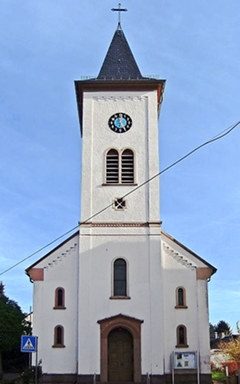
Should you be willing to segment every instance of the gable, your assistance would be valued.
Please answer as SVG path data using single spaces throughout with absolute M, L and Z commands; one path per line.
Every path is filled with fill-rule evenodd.
M 207 279 L 211 277 L 217 270 L 217 269 L 190 249 L 184 245 L 167 233 L 162 231 L 163 248 L 167 254 L 178 262 L 178 264 L 190 269 L 196 270 L 197 279 Z
M 78 250 L 78 245 L 79 231 L 77 231 L 56 247 L 45 255 L 30 266 L 25 270 L 26 274 L 29 276 L 31 281 L 44 281 L 44 272 L 48 269 L 60 262 L 67 256 L 71 257 L 72 251 L 76 246 Z

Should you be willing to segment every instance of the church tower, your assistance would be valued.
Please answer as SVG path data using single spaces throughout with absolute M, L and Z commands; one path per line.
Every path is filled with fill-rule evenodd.
M 158 117 L 165 81 L 142 77 L 121 27 L 118 27 L 114 35 L 101 69 L 96 79 L 75 82 L 83 143 L 82 176 L 81 222 L 101 223 L 116 223 L 123 222 L 131 224 L 140 224 L 159 223 L 159 179 L 148 184 L 132 194 L 133 190 L 159 171 L 158 146 Z M 94 215 L 100 210 L 112 203 L 112 209 L 107 209 L 100 214 Z M 129 193 L 133 195 L 125 198 L 120 201 L 122 197 Z
M 99 358 L 96 354 L 95 340 L 100 337 L 98 322 L 103 329 L 113 323 L 113 329 L 123 329 L 122 322 L 129 322 L 132 331 L 138 324 L 138 333 L 134 342 L 140 341 L 141 325 L 144 319 L 144 326 L 143 340 L 145 360 L 149 359 L 152 352 L 157 357 L 155 364 L 159 365 L 157 347 L 161 343 L 162 331 L 160 311 L 162 298 L 158 298 L 160 306 L 153 303 L 157 299 L 150 292 L 161 292 L 161 279 L 155 277 L 161 262 L 159 258 L 160 244 L 159 191 L 159 182 L 157 178 L 150 183 L 142 184 L 159 171 L 158 144 L 158 117 L 165 81 L 146 78 L 142 76 L 123 32 L 119 25 L 114 35 L 101 69 L 97 78 L 85 81 L 76 81 L 76 88 L 83 143 L 81 221 L 80 227 L 79 325 L 80 334 L 84 335 L 79 340 L 79 369 L 85 367 L 87 375 L 91 373 L 95 363 L 95 372 L 99 372 Z M 101 381 L 122 381 L 123 364 L 129 364 L 129 357 L 126 353 L 126 361 L 120 362 L 116 352 L 116 360 L 112 364 L 115 368 L 107 368 L 108 349 L 105 345 L 105 340 L 101 337 Z M 139 382 L 141 378 L 141 357 L 139 344 L 138 354 L 132 358 L 137 366 L 129 370 L 127 381 Z M 158 336 L 153 335 L 153 329 L 159 327 Z M 121 344 L 121 332 L 116 332 L 116 336 Z M 147 339 L 151 344 L 152 351 L 147 346 Z M 88 319 L 92 319 L 91 326 Z
M 159 177 L 151 178 L 159 173 L 158 139 L 158 120 L 166 81 L 144 77 L 141 73 L 119 22 L 98 76 L 88 80 L 75 81 L 77 101 L 82 139 L 82 163 L 81 218 L 79 230 L 27 269 L 27 273 L 34 284 L 33 307 L 34 316 L 33 334 L 38 336 L 39 356 L 42 362 L 42 383 L 138 383 L 167 384 L 173 380 L 175 384 L 182 383 L 211 384 L 209 353 L 207 283 L 216 269 L 188 248 L 162 230 L 160 218 L 159 195 Z

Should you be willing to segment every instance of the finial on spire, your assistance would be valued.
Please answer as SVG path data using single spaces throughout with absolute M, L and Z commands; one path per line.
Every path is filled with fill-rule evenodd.
M 118 6 L 118 8 L 112 8 L 111 10 L 115 12 L 118 12 L 118 29 L 121 29 L 121 12 L 125 12 L 128 10 L 125 8 L 121 8 L 121 3 L 119 3 Z

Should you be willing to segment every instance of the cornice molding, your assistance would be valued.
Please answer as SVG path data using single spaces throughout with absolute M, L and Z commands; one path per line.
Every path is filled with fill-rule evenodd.
M 187 257 L 183 255 L 178 252 L 177 252 L 167 244 L 168 243 L 163 242 L 163 247 L 166 253 L 174 259 L 180 264 L 187 268 L 188 268 L 191 270 L 195 270 L 197 269 L 197 265 L 193 263 L 186 258 Z
M 145 96 L 131 96 L 125 95 L 127 96 L 95 96 L 94 95 L 93 100 L 98 102 L 101 101 L 136 101 L 144 101 L 149 97 Z
M 95 223 L 91 222 L 84 223 L 80 223 L 80 227 L 114 227 L 112 228 L 119 227 L 159 227 L 161 226 L 161 222 L 93 222 Z

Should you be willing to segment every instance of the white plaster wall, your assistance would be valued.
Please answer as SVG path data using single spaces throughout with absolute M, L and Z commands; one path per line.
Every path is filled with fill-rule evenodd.
M 201 373 L 209 373 L 209 356 L 210 352 L 209 339 L 208 310 L 207 301 L 207 282 L 204 280 L 197 280 L 196 269 L 182 264 L 182 261 L 175 258 L 176 254 L 181 255 L 187 260 L 197 267 L 204 267 L 204 263 L 177 245 L 170 241 L 167 244 L 170 248 L 170 252 L 166 252 L 166 239 L 163 239 L 162 249 L 163 261 L 164 301 L 164 318 L 165 340 L 165 368 L 166 372 L 171 372 L 170 361 L 170 356 L 173 351 L 180 351 L 184 352 L 191 351 L 198 351 L 200 355 L 201 366 L 200 369 Z M 188 348 L 176 348 L 176 327 L 181 324 L 185 325 L 187 329 L 187 340 Z M 181 286 L 185 288 L 186 292 L 186 304 L 188 308 L 176 309 L 176 288 Z
M 100 373 L 100 326 L 96 321 L 122 313 L 145 321 L 142 325 L 142 373 L 153 371 L 157 373 L 162 372 L 163 368 L 162 363 L 163 359 L 160 340 L 163 335 L 161 309 L 161 277 L 160 243 L 159 228 L 157 236 L 150 240 L 148 229 L 144 228 L 120 228 L 110 228 L 108 232 L 102 228 L 91 230 L 91 236 L 86 236 L 88 231 L 83 229 L 80 239 L 81 258 L 80 271 L 80 286 L 79 341 L 79 374 Z M 128 269 L 128 290 L 129 300 L 111 299 L 112 292 L 112 276 L 114 259 L 122 257 L 127 261 Z
M 187 341 L 189 348 L 184 350 L 194 351 L 198 349 L 197 341 L 196 328 L 197 309 L 196 300 L 196 271 L 188 269 L 184 266 L 178 264 L 176 260 L 172 259 L 165 252 L 164 257 L 164 302 L 164 317 L 165 325 L 164 323 L 165 335 L 165 362 L 166 372 L 170 372 L 170 356 L 173 351 L 181 351 L 181 349 L 175 347 L 177 343 L 176 338 L 176 330 L 177 326 L 182 324 L 186 326 L 187 330 Z M 186 292 L 186 299 L 187 309 L 176 309 L 176 288 L 181 286 L 185 288 Z
M 199 338 L 199 344 L 201 353 L 200 356 L 200 368 L 202 373 L 210 373 L 211 369 L 210 364 L 210 358 L 209 347 L 210 343 L 209 336 L 209 324 L 208 301 L 208 284 L 206 280 L 197 280 L 198 288 L 198 316 Z
M 209 373 L 208 317 L 207 300 L 207 281 L 196 280 L 196 270 L 189 269 L 174 258 L 172 252 L 166 251 L 166 240 L 163 235 L 160 239 L 160 227 L 96 227 L 92 228 L 82 227 L 80 234 L 80 266 L 78 274 L 78 243 L 77 238 L 72 239 L 35 266 L 42 268 L 49 266 L 44 271 L 44 282 L 34 282 L 34 334 L 39 336 L 39 359 L 42 359 L 43 373 L 75 373 L 78 365 L 78 374 L 100 374 L 100 327 L 97 321 L 120 313 L 143 320 L 142 329 L 142 373 L 159 374 L 170 371 L 170 355 L 176 348 L 176 327 L 183 323 L 188 329 L 188 348 L 182 351 L 200 351 L 202 373 Z M 128 290 L 129 300 L 111 300 L 112 291 L 112 269 L 114 260 L 119 257 L 125 258 L 128 266 Z M 59 324 L 65 327 L 65 349 L 52 348 L 54 327 Z M 64 286 L 66 294 L 66 310 L 53 310 L 55 288 Z M 183 286 L 186 290 L 187 309 L 175 309 L 175 291 L 178 286 Z M 171 251 L 179 252 L 199 266 L 205 265 L 170 240 L 168 244 Z M 52 262 L 64 253 L 60 261 Z M 79 285 L 79 301 L 77 295 Z M 80 279 L 78 286 L 78 275 Z
M 83 221 L 107 205 L 111 204 L 116 197 L 120 197 L 135 187 L 125 185 L 103 186 L 105 179 L 105 153 L 112 148 L 120 150 L 131 148 L 135 154 L 135 178 L 136 184 L 140 184 L 159 171 L 158 146 L 158 124 L 157 101 L 157 91 L 145 92 L 126 92 L 84 92 L 83 111 L 83 140 L 82 163 L 82 205 L 81 220 Z M 93 221 L 159 221 L 159 180 L 158 178 L 127 198 L 127 210 L 123 212 L 117 212 L 112 209 L 106 211 L 95 217 Z M 131 116 L 133 124 L 130 130 L 124 133 L 116 133 L 110 130 L 108 123 L 109 118 L 116 112 L 123 112 Z
M 207 288 L 206 282 L 196 278 L 196 268 L 186 266 L 174 258 L 174 253 L 166 251 L 164 235 L 160 238 L 160 228 L 112 227 L 82 228 L 80 238 L 81 259 L 80 276 L 79 353 L 79 373 L 83 374 L 100 373 L 100 327 L 97 321 L 120 313 L 125 315 L 134 317 L 144 321 L 142 325 L 142 373 L 159 374 L 171 371 L 170 364 L 170 356 L 173 351 L 199 351 L 201 358 L 201 373 L 209 373 L 208 358 L 209 354 L 208 333 L 208 315 L 206 298 Z M 128 290 L 129 300 L 116 300 L 110 299 L 112 292 L 113 261 L 118 257 L 122 257 L 127 261 L 128 269 Z M 201 267 L 205 264 L 173 242 L 169 241 L 170 251 L 179 252 L 194 266 Z M 180 349 L 176 347 L 176 327 L 183 323 L 187 329 L 187 338 L 188 348 Z M 176 289 L 179 285 L 186 289 L 186 297 L 187 309 L 176 309 Z
M 43 373 L 75 373 L 77 368 L 77 309 L 78 271 L 78 235 L 34 266 L 37 268 L 44 268 L 44 281 L 38 281 L 34 282 L 34 295 L 33 310 L 34 314 L 33 329 L 33 334 L 38 336 L 39 350 L 39 360 L 42 359 L 42 367 Z M 55 288 L 60 287 L 65 288 L 65 300 L 66 310 L 57 310 L 53 309 L 55 301 Z M 53 348 L 54 336 L 54 327 L 61 324 L 64 328 L 64 340 L 65 348 Z

